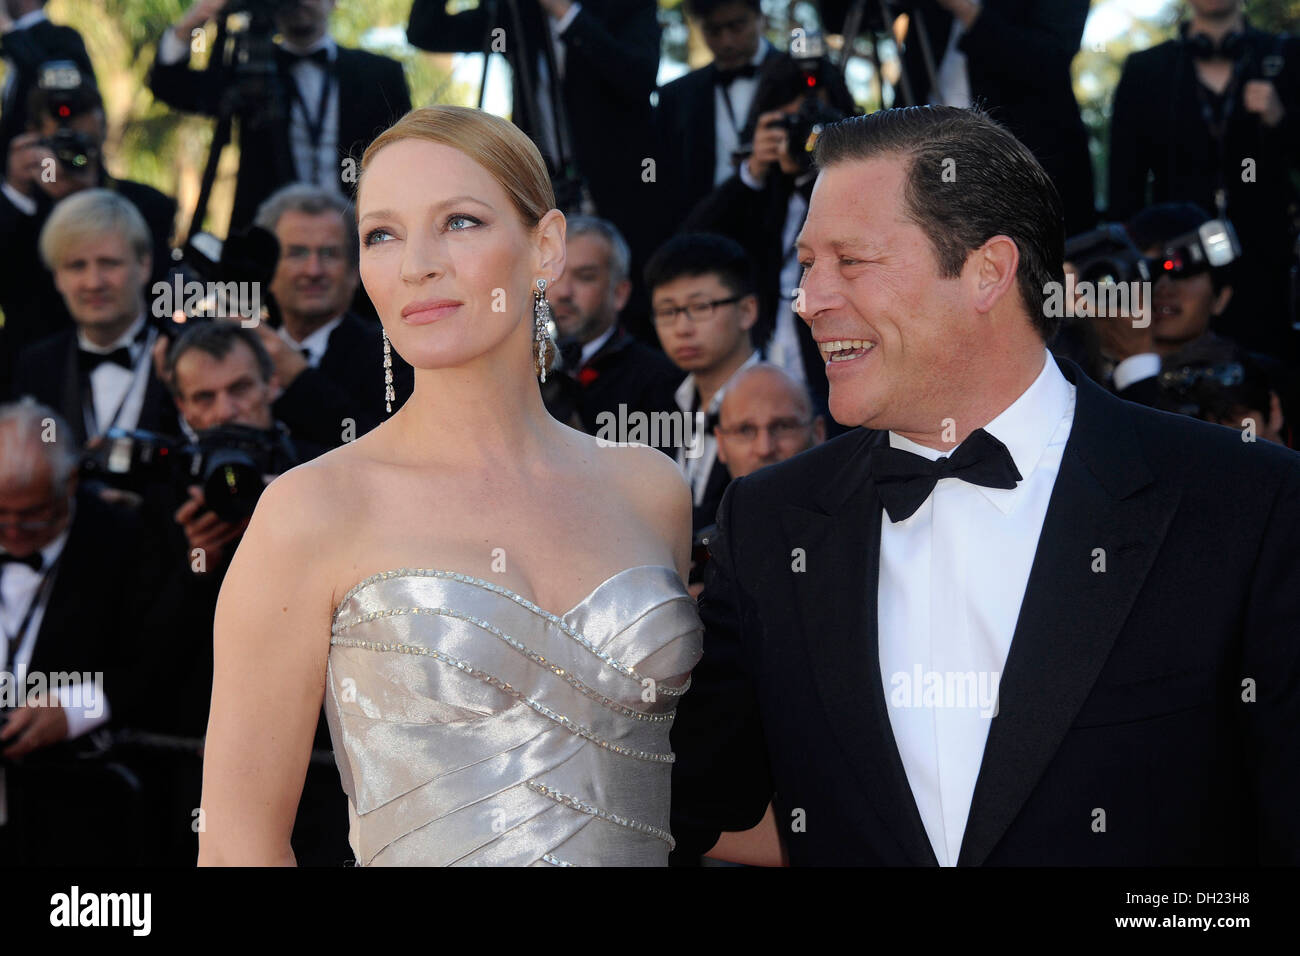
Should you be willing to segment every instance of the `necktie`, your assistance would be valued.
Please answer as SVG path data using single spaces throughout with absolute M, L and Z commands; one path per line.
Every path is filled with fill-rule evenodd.
M 110 362 L 118 365 L 125 369 L 130 370 L 133 366 L 132 358 L 129 349 L 125 346 L 120 346 L 106 353 L 101 353 L 79 348 L 78 353 L 78 358 L 81 368 L 87 372 L 92 371 L 105 362 Z
M 306 60 L 313 61 L 323 68 L 327 68 L 329 64 L 329 51 L 323 47 L 308 53 L 299 53 L 277 46 L 276 51 L 277 60 L 286 67 L 290 67 Z
M 753 78 L 757 73 L 757 65 L 749 63 L 731 70 L 716 69 L 714 80 L 716 85 L 728 86 L 735 80 L 742 77 Z
M 8 563 L 20 563 L 25 564 L 35 571 L 39 572 L 43 564 L 43 558 L 40 551 L 36 551 L 29 555 L 25 556 L 17 556 L 6 552 L 0 554 L 0 570 Z
M 976 429 L 963 441 L 954 454 L 932 461 L 922 456 L 890 446 L 880 446 L 872 451 L 872 474 L 883 504 L 892 522 L 898 522 L 911 516 L 931 494 L 938 480 L 942 478 L 957 478 L 979 486 L 1008 489 L 1013 488 L 1022 478 L 1006 446 L 996 438 L 982 429 Z

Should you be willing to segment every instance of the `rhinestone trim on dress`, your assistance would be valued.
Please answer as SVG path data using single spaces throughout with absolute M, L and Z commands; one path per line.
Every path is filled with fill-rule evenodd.
M 652 836 L 665 842 L 674 850 L 677 844 L 669 832 L 658 827 L 614 814 L 543 784 L 531 780 L 527 782 L 528 788 L 572 809 L 595 816 L 599 818 L 626 828 Z
M 562 860 L 549 853 L 547 853 L 542 856 L 543 861 L 556 866 L 567 867 L 576 867 L 578 864 Z
M 552 710 L 534 699 L 527 697 L 508 683 L 471 665 L 432 648 L 392 642 L 374 642 L 334 638 L 330 644 L 365 649 L 429 656 L 454 667 L 505 692 L 524 703 L 537 712 L 601 747 L 622 755 L 654 762 L 673 763 L 676 757 L 672 752 L 662 753 L 643 751 L 626 748 L 599 737 L 591 730 Z
M 575 640 L 591 653 L 619 672 L 641 683 L 644 678 L 630 666 L 602 652 L 588 639 L 561 618 L 545 610 L 513 591 L 488 581 L 465 574 L 437 569 L 427 569 L 403 567 L 382 572 L 371 576 L 358 583 L 348 590 L 340 601 L 333 616 L 332 633 L 338 633 L 338 612 L 359 591 L 379 581 L 402 576 L 432 577 L 452 580 L 480 587 L 508 598 L 559 627 L 563 633 Z M 670 697 L 681 696 L 690 688 L 690 679 L 679 687 L 656 685 L 656 693 Z M 690 600 L 685 596 L 680 599 Z
M 451 617 L 463 620 L 493 634 L 527 657 L 563 679 L 581 693 L 606 707 L 632 719 L 656 723 L 671 721 L 676 711 L 668 711 L 661 714 L 647 714 L 628 707 L 611 698 L 604 696 L 565 669 L 560 667 L 486 621 L 446 607 L 413 607 L 409 608 L 392 608 L 368 613 L 349 623 L 336 625 L 333 630 L 335 635 L 351 627 L 386 617 L 410 614 L 432 614 Z M 419 653 L 418 645 L 400 644 L 405 648 L 413 648 L 406 653 Z

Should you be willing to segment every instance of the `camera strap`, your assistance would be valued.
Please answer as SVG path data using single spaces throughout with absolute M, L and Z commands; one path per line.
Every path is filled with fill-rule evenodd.
M 294 102 L 299 108 L 311 147 L 309 183 L 318 184 L 320 159 L 319 154 L 323 137 L 328 105 L 337 83 L 337 78 L 332 61 L 327 65 L 319 65 L 324 72 L 324 80 L 314 118 L 290 70 L 285 72 L 285 76 Z

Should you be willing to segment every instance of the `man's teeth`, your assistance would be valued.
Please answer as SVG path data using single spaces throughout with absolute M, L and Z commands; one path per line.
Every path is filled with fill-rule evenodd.
M 820 343 L 820 349 L 830 362 L 848 361 L 874 348 L 875 343 L 862 340 L 837 340 Z

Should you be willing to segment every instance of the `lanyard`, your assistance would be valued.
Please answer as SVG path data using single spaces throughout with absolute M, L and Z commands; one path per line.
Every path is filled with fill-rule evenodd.
M 337 80 L 332 65 L 323 67 L 325 79 L 314 119 L 293 77 L 292 70 L 288 71 L 289 84 L 293 99 L 300 108 L 300 114 L 305 125 L 311 147 L 310 176 L 307 181 L 316 184 L 319 176 L 319 154 L 322 141 L 328 103 Z
M 85 386 L 82 390 L 83 417 L 87 423 L 87 437 L 103 434 L 115 426 L 124 408 L 137 386 L 142 369 L 146 368 L 151 358 L 152 349 L 158 331 L 150 326 L 141 356 L 134 362 L 130 382 L 108 424 L 102 429 L 98 427 L 98 417 L 95 411 L 93 399 L 93 388 L 88 371 L 85 376 Z
M 1224 169 L 1226 158 L 1226 133 L 1235 105 L 1235 99 L 1243 72 L 1242 65 L 1245 60 L 1238 60 L 1234 65 L 1230 79 L 1222 94 L 1223 102 L 1221 114 L 1217 117 L 1206 88 L 1197 75 L 1195 85 L 1203 119 L 1215 145 L 1217 157 L 1216 169 L 1217 185 L 1215 193 L 1216 214 L 1221 217 L 1226 217 L 1226 187 Z
M 738 139 L 742 131 L 740 126 L 737 124 L 733 108 L 730 100 L 728 85 L 720 84 L 716 87 L 720 91 L 730 125 L 735 131 Z
M 16 656 L 35 611 L 47 601 L 54 582 L 56 570 L 66 548 L 66 544 L 58 557 L 43 573 L 39 584 L 27 608 L 15 633 L 4 632 L 7 649 L 6 663 L 10 670 L 16 672 Z

